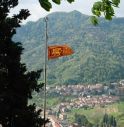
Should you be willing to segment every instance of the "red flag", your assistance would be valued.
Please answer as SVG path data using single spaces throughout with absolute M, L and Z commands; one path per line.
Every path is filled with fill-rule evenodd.
M 74 53 L 72 49 L 67 45 L 54 45 L 52 46 L 48 46 L 48 59 L 52 59 L 64 56 L 70 55 Z

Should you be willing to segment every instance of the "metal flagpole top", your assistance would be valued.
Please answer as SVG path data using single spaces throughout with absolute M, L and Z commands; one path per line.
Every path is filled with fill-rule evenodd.
M 44 19 L 46 23 L 48 21 L 48 17 L 46 17 Z

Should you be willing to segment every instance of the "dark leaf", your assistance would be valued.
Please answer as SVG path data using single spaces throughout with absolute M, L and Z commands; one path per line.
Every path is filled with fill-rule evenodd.
M 61 0 L 52 0 L 54 3 L 59 4 L 61 3 Z
M 39 0 L 41 7 L 43 7 L 46 11 L 50 11 L 50 10 L 52 7 L 51 3 L 47 0 Z
M 70 3 L 74 2 L 74 0 L 66 0 Z
M 91 20 L 92 24 L 97 25 L 98 25 L 98 20 L 96 16 L 91 16 Z

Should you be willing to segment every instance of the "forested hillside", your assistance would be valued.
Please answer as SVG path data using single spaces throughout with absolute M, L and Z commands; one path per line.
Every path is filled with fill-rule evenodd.
M 49 45 L 54 44 L 68 44 L 73 48 L 75 53 L 73 55 L 65 57 L 61 57 L 61 58 L 48 61 L 48 84 L 76 84 L 108 82 L 113 82 L 124 78 L 124 18 L 115 18 L 112 22 L 108 22 L 102 19 L 100 20 L 100 24 L 97 26 L 93 26 L 90 21 L 89 16 L 81 14 L 80 12 L 74 11 L 69 13 L 59 12 L 53 13 L 48 16 L 49 20 L 48 23 Z M 45 43 L 44 45 L 45 39 L 45 23 L 43 17 L 36 22 L 30 22 L 25 25 L 17 30 L 17 35 L 13 38 L 22 42 L 25 49 L 22 58 L 22 62 L 26 62 L 29 70 L 35 70 L 44 67 L 44 49 Z

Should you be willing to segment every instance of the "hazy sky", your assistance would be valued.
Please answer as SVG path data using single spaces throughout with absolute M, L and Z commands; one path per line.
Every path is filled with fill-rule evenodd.
M 87 14 L 90 15 L 91 13 L 91 8 L 94 2 L 99 0 L 74 0 L 76 1 L 71 4 L 67 3 L 66 0 L 62 0 L 62 4 L 61 5 L 57 5 L 53 4 L 53 7 L 50 12 L 47 12 L 43 9 L 40 6 L 39 2 L 38 1 L 40 0 L 19 0 L 19 4 L 17 8 L 16 6 L 16 8 L 12 10 L 12 13 L 16 12 L 16 14 L 18 10 L 23 9 L 29 9 L 31 14 L 31 15 L 28 19 L 28 21 L 35 21 L 42 17 L 46 16 L 46 15 L 51 13 L 52 12 L 60 11 L 64 11 L 68 12 L 70 11 L 77 10 L 83 13 L 83 14 Z M 121 3 L 119 8 L 117 9 L 116 10 L 116 16 L 119 17 L 124 17 L 124 0 L 121 0 Z

